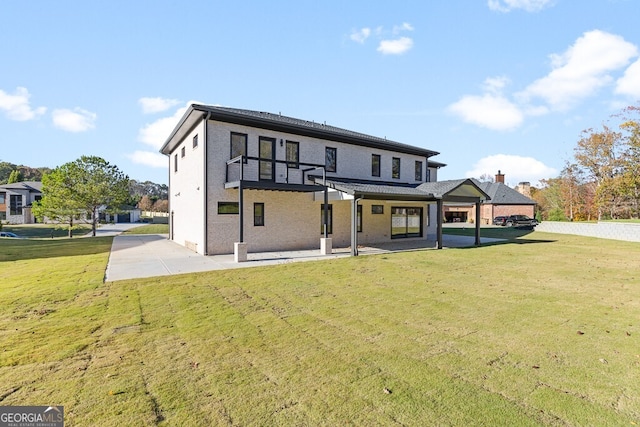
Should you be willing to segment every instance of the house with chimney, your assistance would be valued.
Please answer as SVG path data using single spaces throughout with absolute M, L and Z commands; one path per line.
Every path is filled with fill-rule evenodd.
M 390 242 L 404 239 L 426 243 L 429 238 L 442 248 L 443 203 L 466 203 L 480 213 L 481 202 L 490 198 L 474 180 L 466 179 L 437 182 L 437 171 L 445 164 L 434 161 L 435 151 L 320 123 L 272 113 L 216 106 L 194 104 L 189 107 L 160 150 L 167 157 L 169 168 L 170 239 L 196 252 L 206 255 L 233 253 L 237 262 L 246 260 L 247 253 L 318 248 L 322 254 L 331 253 L 333 247 L 350 248 L 352 255 L 358 255 L 358 246 Z M 479 228 L 476 228 L 476 244 L 479 244 Z
M 493 182 L 482 182 L 473 180 L 479 188 L 488 195 L 488 199 L 482 202 L 480 210 L 479 223 L 483 225 L 491 224 L 494 218 L 498 216 L 522 215 L 526 215 L 533 218 L 535 214 L 535 210 L 536 202 L 531 199 L 531 187 L 529 182 L 520 182 L 514 189 L 505 184 L 505 175 L 498 171 Z M 462 203 L 445 204 L 443 213 L 446 222 L 460 222 L 477 223 L 476 218 L 478 218 L 473 205 Z

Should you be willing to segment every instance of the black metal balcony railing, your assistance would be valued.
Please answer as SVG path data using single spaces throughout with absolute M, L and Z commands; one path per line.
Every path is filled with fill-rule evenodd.
M 247 156 L 238 156 L 226 162 L 226 176 L 225 180 L 226 184 L 238 182 L 256 182 L 261 181 L 279 184 L 306 185 L 313 185 L 316 183 L 309 178 L 312 172 L 321 173 L 325 178 L 325 166 L 317 164 L 301 162 L 293 162 L 281 160 L 269 159 Z

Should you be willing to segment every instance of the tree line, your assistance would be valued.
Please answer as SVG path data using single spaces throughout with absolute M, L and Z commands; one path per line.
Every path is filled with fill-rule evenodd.
M 542 219 L 553 220 L 591 220 L 640 218 L 640 107 L 631 106 L 610 117 L 611 124 L 605 124 L 599 129 L 590 128 L 583 131 L 574 149 L 572 158 L 566 161 L 559 177 L 542 180 L 542 188 L 532 189 L 532 197 L 537 203 L 538 214 Z

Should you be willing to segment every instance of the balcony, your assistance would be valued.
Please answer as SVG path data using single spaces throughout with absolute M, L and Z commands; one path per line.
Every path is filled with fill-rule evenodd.
M 247 156 L 239 156 L 226 162 L 226 168 L 225 189 L 234 188 L 259 189 L 283 191 L 308 192 L 323 191 L 324 187 L 313 180 L 320 175 L 325 176 L 325 165 L 269 159 Z

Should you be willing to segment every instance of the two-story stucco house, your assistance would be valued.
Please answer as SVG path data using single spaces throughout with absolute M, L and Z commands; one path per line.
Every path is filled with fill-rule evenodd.
M 448 200 L 475 202 L 488 197 L 470 179 L 437 183 L 437 169 L 445 165 L 430 160 L 437 152 L 323 124 L 270 113 L 194 104 L 186 112 L 161 149 L 169 159 L 170 239 L 204 255 L 235 253 L 238 261 L 246 259 L 246 252 L 254 252 L 319 248 L 328 254 L 332 247 L 351 247 L 352 254 L 357 255 L 357 245 L 389 242 L 396 239 L 426 240 L 428 235 L 436 236 L 441 243 L 442 202 Z
M 34 201 L 39 200 L 42 196 L 42 183 L 34 181 L 27 181 L 8 184 L 0 185 L 0 221 L 5 221 L 12 224 L 25 224 L 34 223 L 35 219 L 31 211 L 31 206 Z

